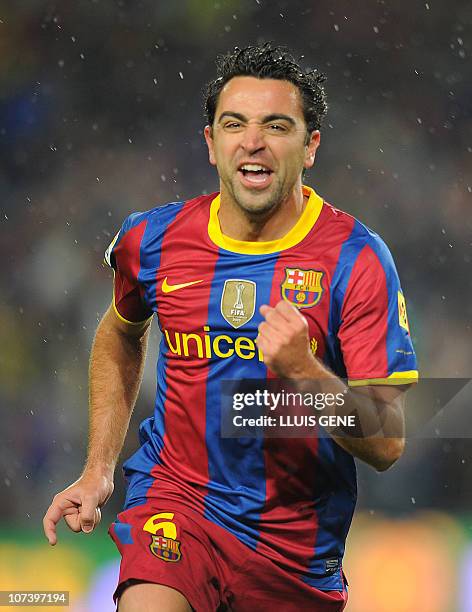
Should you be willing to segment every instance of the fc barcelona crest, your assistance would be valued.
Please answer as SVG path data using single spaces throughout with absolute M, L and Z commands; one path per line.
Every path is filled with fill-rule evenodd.
M 285 268 L 286 275 L 281 287 L 282 298 L 298 308 L 308 308 L 314 306 L 320 301 L 323 291 L 322 284 L 323 272 L 314 270 L 305 270 L 297 268 Z
M 171 538 L 167 538 L 161 535 L 153 535 L 150 547 L 151 552 L 157 557 L 165 561 L 172 562 L 177 562 L 181 559 L 180 542 L 177 540 Z
M 249 321 L 253 316 L 255 311 L 256 295 L 256 286 L 255 282 L 243 279 L 230 279 L 225 281 L 221 301 L 221 313 L 225 320 L 233 327 L 237 329 Z

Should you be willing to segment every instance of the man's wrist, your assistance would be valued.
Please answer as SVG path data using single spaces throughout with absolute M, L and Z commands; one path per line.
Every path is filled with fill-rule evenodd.
M 85 465 L 83 471 L 82 476 L 87 475 L 101 476 L 109 479 L 113 480 L 116 463 L 112 462 L 96 461 L 92 461 L 88 460 Z
M 308 354 L 302 363 L 294 364 L 287 373 L 288 374 L 285 378 L 296 380 L 306 380 L 315 379 L 323 377 L 324 368 L 319 360 L 311 354 Z

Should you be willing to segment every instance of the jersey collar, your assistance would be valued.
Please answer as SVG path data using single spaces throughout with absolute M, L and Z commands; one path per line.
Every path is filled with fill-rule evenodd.
M 294 246 L 303 240 L 315 224 L 320 214 L 323 204 L 323 199 L 311 188 L 307 186 L 303 186 L 303 194 L 309 196 L 307 204 L 303 212 L 297 222 L 286 235 L 278 239 L 270 241 L 242 241 L 231 238 L 222 233 L 218 217 L 218 213 L 220 206 L 220 195 L 218 194 L 212 201 L 210 207 L 210 214 L 208 226 L 208 233 L 210 238 L 217 246 L 226 250 L 241 254 L 268 254 L 288 249 Z

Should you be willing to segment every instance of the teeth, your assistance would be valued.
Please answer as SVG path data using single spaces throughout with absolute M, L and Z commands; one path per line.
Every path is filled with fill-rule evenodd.
M 265 167 L 257 164 L 245 164 L 239 169 L 243 170 L 248 171 L 267 171 L 269 170 Z

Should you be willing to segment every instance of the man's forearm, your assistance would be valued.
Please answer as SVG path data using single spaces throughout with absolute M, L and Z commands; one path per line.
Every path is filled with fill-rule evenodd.
M 344 450 L 365 461 L 380 471 L 386 469 L 402 454 L 404 446 L 403 394 L 398 387 L 383 388 L 361 387 L 357 389 L 350 388 L 340 379 L 326 368 L 317 360 L 310 372 L 306 372 L 299 382 L 299 387 L 305 391 L 316 388 L 315 392 L 319 392 L 344 395 L 343 405 L 327 406 L 323 412 L 328 415 L 345 416 L 354 416 L 355 426 L 343 430 L 338 427 L 329 428 L 328 432 Z
M 112 324 L 114 313 L 109 311 L 98 326 L 91 353 L 89 376 L 89 439 L 87 459 L 84 471 L 97 471 L 108 475 L 112 475 L 127 432 L 130 417 L 136 401 L 143 372 L 149 331 L 149 327 L 142 335 L 131 336 L 125 333 Z

